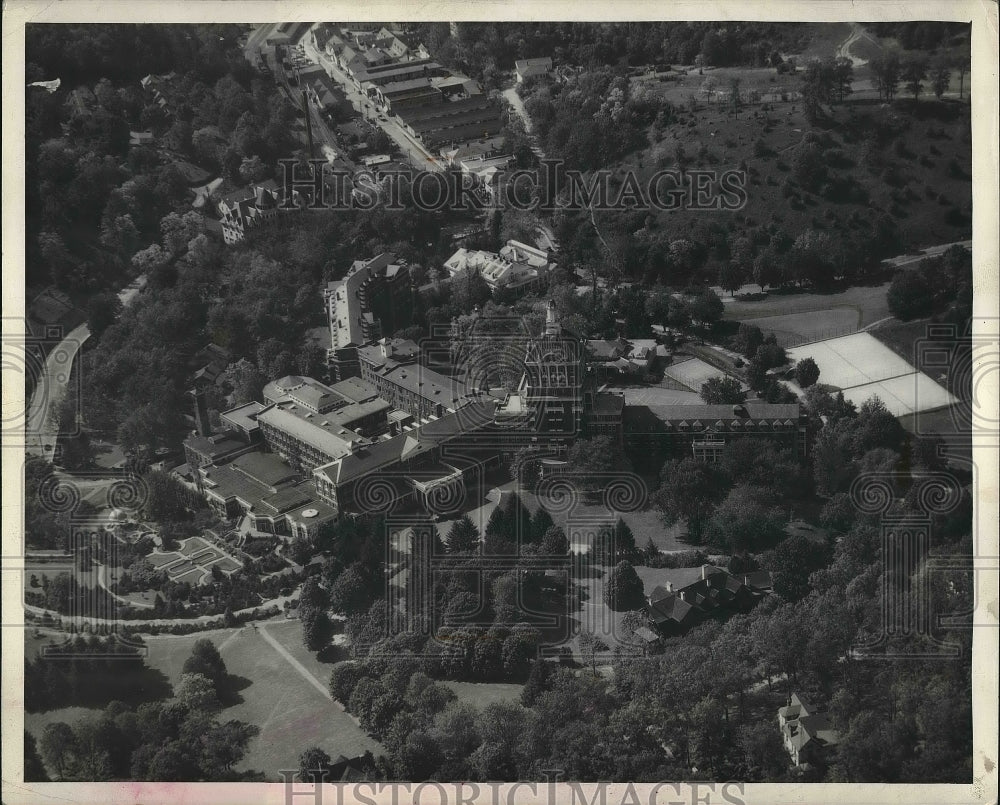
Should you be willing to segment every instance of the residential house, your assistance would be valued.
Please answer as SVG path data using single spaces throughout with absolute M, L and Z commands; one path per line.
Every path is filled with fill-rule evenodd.
M 551 57 L 540 57 L 515 61 L 515 70 L 517 83 L 521 83 L 530 78 L 547 75 L 552 71 L 552 61 Z
M 650 624 L 661 634 L 668 637 L 680 635 L 709 619 L 725 618 L 738 612 L 749 612 L 771 588 L 770 575 L 765 571 L 735 575 L 722 568 L 707 564 L 697 568 L 664 569 L 659 577 L 659 583 L 647 594 L 645 611 Z
M 814 766 L 826 766 L 840 741 L 839 733 L 833 729 L 827 715 L 816 708 L 798 693 L 791 693 L 786 704 L 778 710 L 778 722 L 785 748 L 795 766 L 807 764 Z

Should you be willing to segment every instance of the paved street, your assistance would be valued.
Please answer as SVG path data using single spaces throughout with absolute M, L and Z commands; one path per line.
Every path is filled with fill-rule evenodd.
M 53 459 L 58 436 L 58 427 L 51 420 L 50 413 L 66 394 L 71 377 L 72 367 L 79 351 L 90 335 L 89 326 L 85 323 L 75 328 L 49 353 L 42 373 L 37 381 L 35 389 L 27 408 L 25 425 L 26 451 L 29 455 L 41 456 L 49 461 Z M 146 277 L 142 275 L 120 291 L 118 295 L 123 307 L 128 307 L 145 285 Z

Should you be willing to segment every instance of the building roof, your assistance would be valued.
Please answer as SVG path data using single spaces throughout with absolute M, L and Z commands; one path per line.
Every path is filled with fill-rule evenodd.
M 597 393 L 594 398 L 593 413 L 601 415 L 606 415 L 621 414 L 624 408 L 625 401 L 623 395 L 612 393 Z
M 704 425 L 713 424 L 717 421 L 748 420 L 788 420 L 795 425 L 799 420 L 801 409 L 798 403 L 782 404 L 775 404 L 758 401 L 749 401 L 741 405 L 746 410 L 746 416 L 734 412 L 734 405 L 677 404 L 640 406 L 647 408 L 660 420 L 670 422 L 683 420 L 690 424 L 697 420 Z
M 235 407 L 221 413 L 220 416 L 223 420 L 238 428 L 248 431 L 257 429 L 259 426 L 256 420 L 256 416 L 265 406 L 261 403 L 254 400 L 243 405 Z
M 229 466 L 254 479 L 259 483 L 269 487 L 275 488 L 279 485 L 295 479 L 298 475 L 276 455 L 259 451 L 253 451 L 238 457 L 230 462 Z
M 375 371 L 380 375 L 387 378 L 398 387 L 412 392 L 423 399 L 433 403 L 440 403 L 446 409 L 456 409 L 467 402 L 465 385 L 460 379 L 447 376 L 418 364 L 401 364 L 389 359 Z
M 236 437 L 235 433 L 229 430 L 207 436 L 193 434 L 184 440 L 184 446 L 203 456 L 207 457 L 210 461 L 216 461 L 239 450 L 246 449 L 247 445 Z
M 357 377 L 351 377 L 340 381 L 330 386 L 331 389 L 349 401 L 357 403 L 366 402 L 378 396 L 377 390 L 367 382 Z
M 350 482 L 389 465 L 410 459 L 427 452 L 452 439 L 475 430 L 493 421 L 494 405 L 486 403 L 473 402 L 460 411 L 435 419 L 392 438 L 372 444 L 360 445 L 350 454 L 316 469 L 314 474 L 321 474 L 337 485 Z
M 527 70 L 548 70 L 552 68 L 552 61 L 551 57 L 537 57 L 533 58 L 520 60 L 515 61 L 515 69 L 519 72 L 523 72 Z
M 299 440 L 324 454 L 334 458 L 350 453 L 352 443 L 360 440 L 359 435 L 331 417 L 329 413 L 317 413 L 301 409 L 294 401 L 283 401 L 263 409 L 257 416 L 258 422 L 275 428 Z

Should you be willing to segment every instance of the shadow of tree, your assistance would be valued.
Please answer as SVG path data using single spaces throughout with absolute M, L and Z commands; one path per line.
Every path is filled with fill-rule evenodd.
M 229 707 L 243 703 L 244 699 L 240 692 L 246 689 L 252 684 L 252 680 L 245 677 L 229 673 L 227 673 L 224 679 L 219 683 L 217 692 L 219 700 L 225 707 Z

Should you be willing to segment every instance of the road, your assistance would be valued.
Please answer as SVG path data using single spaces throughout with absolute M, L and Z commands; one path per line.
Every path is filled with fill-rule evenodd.
M 866 39 L 872 44 L 881 49 L 880 43 L 866 31 L 862 25 L 856 22 L 851 22 L 851 33 L 848 37 L 839 47 L 837 51 L 837 57 L 850 59 L 854 68 L 868 64 L 868 60 L 856 56 L 851 53 L 851 48 L 859 39 Z
M 442 172 L 446 167 L 402 128 L 394 119 L 383 115 L 373 102 L 358 89 L 351 79 L 345 74 L 327 54 L 316 49 L 312 37 L 308 35 L 302 38 L 303 49 L 307 58 L 324 69 L 329 76 L 340 86 L 355 110 L 370 122 L 380 126 L 406 156 L 414 167 L 425 170 Z
M 961 246 L 969 250 L 972 248 L 972 240 L 966 240 L 957 242 L 928 247 L 921 250 L 919 254 L 909 254 L 887 259 L 882 261 L 884 265 L 897 268 L 921 263 L 925 260 L 930 258 L 939 256 L 953 246 Z
M 112 623 L 141 632 L 143 626 L 156 626 L 160 628 L 183 624 L 197 624 L 221 619 L 223 615 L 205 615 L 187 618 L 137 619 L 110 619 L 87 616 L 75 616 L 61 615 L 53 611 L 24 603 L 22 603 L 23 609 L 37 616 L 47 615 L 54 620 L 69 622 L 78 627 L 83 624 L 91 626 L 105 626 Z M 262 602 L 255 606 L 242 609 L 233 613 L 238 616 L 247 614 L 256 609 L 262 611 L 272 606 L 276 606 L 281 610 L 286 602 L 297 600 L 298 594 L 294 593 L 289 595 L 280 597 Z
M 90 336 L 89 326 L 85 323 L 73 329 L 48 355 L 44 368 L 37 381 L 35 389 L 27 408 L 25 424 L 26 452 L 30 455 L 40 456 L 51 462 L 54 456 L 58 435 L 58 426 L 51 421 L 50 413 L 66 394 L 71 376 L 73 363 L 80 349 Z M 147 276 L 142 275 L 120 291 L 118 297 L 124 308 L 132 302 L 145 285 Z

